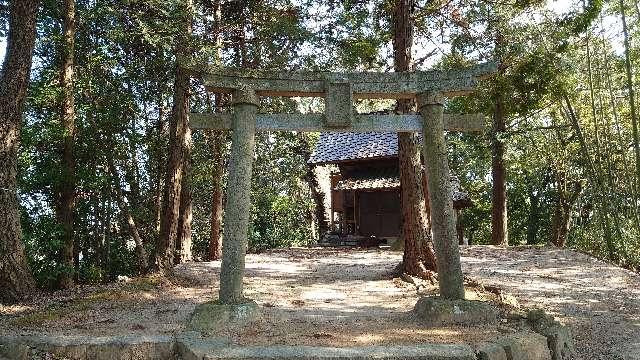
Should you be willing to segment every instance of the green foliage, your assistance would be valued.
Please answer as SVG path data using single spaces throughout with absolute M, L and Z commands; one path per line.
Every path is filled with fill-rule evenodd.
M 587 2 L 586 3 L 582 13 L 563 19 L 560 23 L 561 26 L 568 26 L 574 34 L 578 35 L 583 33 L 587 31 L 590 27 L 593 22 L 599 17 L 602 11 L 604 2 L 603 0 L 592 0 Z
M 279 248 L 293 246 L 303 246 L 308 245 L 314 240 L 311 236 L 310 214 L 312 210 L 313 203 L 307 199 L 297 200 L 287 196 L 280 196 L 262 192 L 255 194 L 252 209 L 252 216 L 249 231 L 249 251 L 257 252 L 271 248 Z
M 55 288 L 60 275 L 64 270 L 61 264 L 57 261 L 58 255 L 61 249 L 61 244 L 59 240 L 61 237 L 61 228 L 56 219 L 49 215 L 29 216 L 23 209 L 22 223 L 23 239 L 30 262 L 30 267 L 35 276 L 36 283 L 41 287 L 46 288 Z
M 304 153 L 310 153 L 310 149 L 306 149 L 307 144 L 302 139 L 303 134 L 289 133 L 260 133 L 258 139 L 252 186 L 252 199 L 251 222 L 249 233 L 249 248 L 257 251 L 267 248 L 306 245 L 312 242 L 311 216 L 314 206 L 308 187 L 303 178 L 307 171 L 306 157 Z

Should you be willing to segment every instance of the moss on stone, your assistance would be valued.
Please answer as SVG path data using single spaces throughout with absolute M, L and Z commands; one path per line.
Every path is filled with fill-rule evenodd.
M 260 314 L 259 306 L 253 300 L 238 304 L 221 304 L 217 299 L 206 303 L 200 304 L 195 308 L 188 322 L 187 328 L 190 330 L 206 332 L 215 331 L 231 323 L 236 324 L 246 324 L 258 318 Z

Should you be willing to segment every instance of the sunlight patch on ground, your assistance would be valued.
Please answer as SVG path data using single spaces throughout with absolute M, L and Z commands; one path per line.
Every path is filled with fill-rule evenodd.
M 17 315 L 28 312 L 34 310 L 34 307 L 29 305 L 1 305 L 0 303 L 0 315 L 11 315 L 9 316 Z
M 302 294 L 302 299 L 307 300 L 323 301 L 332 300 L 342 300 L 347 297 L 345 293 L 341 291 L 338 291 L 331 289 L 320 288 L 322 289 L 317 289 L 306 291 Z
M 356 343 L 365 344 L 375 343 L 384 340 L 384 337 L 380 335 L 372 334 L 363 334 L 365 335 L 360 335 L 356 336 L 354 340 Z

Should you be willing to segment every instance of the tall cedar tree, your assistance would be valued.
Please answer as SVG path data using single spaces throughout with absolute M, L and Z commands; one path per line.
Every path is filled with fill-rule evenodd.
M 412 133 L 399 133 L 398 138 L 402 213 L 401 236 L 404 242 L 403 271 L 412 275 L 427 276 L 427 270 L 436 271 L 436 261 L 431 240 L 429 219 L 426 207 L 423 176 L 420 153 L 416 144 L 416 135 Z M 411 71 L 413 34 L 413 24 L 412 15 L 415 4 L 413 0 L 396 0 L 393 17 L 394 32 L 393 36 L 394 64 L 395 71 Z M 396 109 L 401 113 L 407 113 L 415 106 L 410 100 L 398 100 Z
M 62 237 L 61 261 L 65 268 L 61 274 L 59 280 L 61 288 L 68 288 L 74 284 L 74 274 L 77 270 L 78 245 L 74 243 L 74 212 L 76 191 L 74 146 L 75 140 L 75 124 L 74 83 L 75 29 L 75 0 L 64 0 L 63 23 L 63 41 L 61 49 L 61 90 L 60 117 L 63 130 L 61 172 L 59 194 L 59 202 L 57 206 L 57 214 L 63 230 Z
M 210 222 L 210 237 L 208 247 L 208 260 L 220 260 L 222 252 L 222 241 L 221 237 L 222 233 L 223 203 L 223 178 L 224 170 L 223 151 L 225 138 L 223 133 L 219 131 L 211 131 L 207 137 L 207 142 L 210 147 L 214 166 L 213 167 L 214 171 L 212 175 L 211 211 Z
M 26 261 L 21 230 L 16 178 L 17 174 L 17 158 L 23 109 L 29 80 L 36 33 L 36 20 L 39 1 L 13 0 L 9 2 L 9 27 L 6 52 L 0 76 L 0 302 L 7 303 L 23 299 L 34 290 L 34 282 Z
M 185 0 L 182 12 L 184 31 L 183 36 L 179 36 L 176 42 L 176 61 L 173 106 L 170 120 L 169 149 L 167 168 L 165 178 L 163 203 L 158 248 L 156 256 L 156 265 L 161 272 L 170 272 L 175 262 L 175 255 L 178 232 L 190 236 L 192 232 L 185 233 L 185 226 L 190 226 L 191 217 L 185 211 L 185 205 L 181 206 L 182 182 L 185 178 L 185 164 L 191 152 L 191 134 L 188 123 L 190 88 L 190 78 L 189 71 L 182 66 L 181 62 L 190 57 L 190 37 L 192 32 L 193 4 L 191 0 Z M 181 207 L 183 208 L 182 214 L 189 217 L 180 224 Z M 180 238 L 181 245 L 187 241 L 190 245 L 191 239 Z
M 193 211 L 192 206 L 191 173 L 192 173 L 191 154 L 192 147 L 191 134 L 191 130 L 187 124 L 185 131 L 185 142 L 183 158 L 184 163 L 183 168 L 183 174 L 181 184 L 178 226 L 176 237 L 176 254 L 175 263 L 178 264 L 193 260 L 191 248 L 192 246 L 192 232 L 191 227 Z
M 506 119 L 504 97 L 502 90 L 498 87 L 494 97 L 494 110 L 492 120 L 492 126 L 490 135 L 491 151 L 492 193 L 492 211 L 491 215 L 492 233 L 492 243 L 495 245 L 504 246 L 508 246 L 508 230 L 507 223 L 508 219 L 507 210 L 506 171 L 505 158 L 505 144 L 502 138 L 506 130 Z
M 221 237 L 222 233 L 223 205 L 223 183 L 224 167 L 223 154 L 226 136 L 225 132 L 219 131 L 210 131 L 206 133 L 207 143 L 211 150 L 211 155 L 213 162 L 213 171 L 211 182 L 212 189 L 211 198 L 210 234 L 208 248 L 208 260 L 220 260 L 222 252 L 222 241 Z M 221 65 L 221 53 L 223 44 L 221 31 L 222 9 L 220 0 L 214 0 L 212 10 L 213 18 L 212 31 L 214 36 L 216 63 Z M 222 94 L 215 94 L 215 111 L 220 113 L 222 106 Z M 208 97 L 209 112 L 213 111 Z
M 492 125 L 490 133 L 491 159 L 492 191 L 491 234 L 492 240 L 492 244 L 502 246 L 508 246 L 508 225 L 506 180 L 505 149 L 504 136 L 506 130 L 505 87 L 501 85 L 505 69 L 503 53 L 505 50 L 505 39 L 502 34 L 502 30 L 498 24 L 495 31 L 494 48 L 494 60 L 499 64 L 498 74 L 492 96 L 493 104 L 493 108 Z

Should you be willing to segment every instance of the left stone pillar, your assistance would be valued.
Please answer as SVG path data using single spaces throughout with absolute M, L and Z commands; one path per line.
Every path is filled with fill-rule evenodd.
M 250 213 L 250 199 L 252 168 L 255 146 L 255 138 L 256 118 L 259 102 L 254 90 L 243 89 L 233 92 L 232 144 L 228 174 L 227 193 L 227 199 L 224 211 L 224 220 L 222 259 L 220 278 L 219 303 L 224 304 L 240 304 L 246 302 L 243 296 L 243 278 L 245 267 L 245 258 L 248 240 L 247 236 Z

